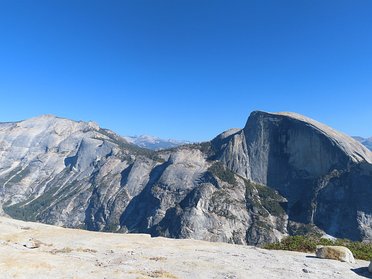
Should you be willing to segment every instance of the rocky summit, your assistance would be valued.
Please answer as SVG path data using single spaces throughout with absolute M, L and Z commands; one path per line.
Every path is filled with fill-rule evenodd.
M 155 151 L 138 147 L 111 131 L 100 127 L 92 122 L 78 122 L 47 115 L 19 122 L 0 124 L 0 194 L 1 214 L 24 220 L 98 231 L 145 233 L 158 236 L 258 245 L 279 240 L 286 235 L 293 235 L 316 231 L 336 237 L 372 241 L 372 152 L 354 139 L 313 120 L 294 113 L 269 113 L 256 111 L 251 114 L 244 128 L 226 131 L 209 142 L 185 145 L 170 149 Z

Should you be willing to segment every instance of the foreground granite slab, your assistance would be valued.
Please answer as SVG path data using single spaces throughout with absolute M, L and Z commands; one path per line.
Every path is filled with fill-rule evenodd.
M 343 263 L 338 261 L 317 259 L 314 255 L 301 253 L 281 251 L 270 251 L 248 246 L 242 246 L 191 240 L 179 240 L 160 238 L 152 238 L 148 235 L 122 234 L 115 234 L 69 229 L 35 223 L 26 222 L 0 217 L 0 262 L 1 278 L 155 278 L 295 278 L 361 278 L 360 274 L 368 278 L 368 261 L 358 261 L 354 264 Z

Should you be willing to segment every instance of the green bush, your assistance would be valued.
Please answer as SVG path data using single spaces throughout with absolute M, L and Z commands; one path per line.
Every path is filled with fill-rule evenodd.
M 246 189 L 246 200 L 248 201 L 257 209 L 262 207 L 266 209 L 268 213 L 274 216 L 282 216 L 286 213 L 285 210 L 281 204 L 283 202 L 284 198 L 278 194 L 275 190 L 269 187 L 262 185 L 257 184 L 243 178 L 245 183 Z M 261 213 L 264 215 L 266 213 Z
M 315 253 L 316 247 L 318 245 L 344 246 L 350 249 L 356 259 L 367 260 L 372 260 L 372 243 L 356 242 L 344 239 L 339 239 L 333 240 L 312 236 L 290 236 L 285 238 L 280 242 L 270 244 L 266 244 L 263 248 L 273 250 L 286 250 L 291 251 L 306 252 Z
M 234 172 L 233 172 L 225 167 L 222 163 L 218 162 L 216 162 L 210 167 L 209 167 L 208 171 L 212 173 L 212 174 L 216 176 L 221 180 L 235 186 L 237 185 L 237 183 Z

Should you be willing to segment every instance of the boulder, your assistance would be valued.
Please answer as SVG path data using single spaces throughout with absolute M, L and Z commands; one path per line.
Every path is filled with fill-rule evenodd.
M 30 240 L 29 238 L 29 240 L 22 243 L 20 244 L 24 247 L 30 249 L 35 249 L 40 247 L 40 241 L 36 240 L 35 240 L 31 238 Z
M 348 248 L 341 246 L 317 246 L 316 251 L 316 255 L 318 258 L 327 259 L 339 260 L 339 261 L 351 263 L 355 263 L 355 261 L 354 257 L 352 253 Z
M 369 272 L 372 273 L 372 261 L 371 261 L 369 266 L 368 269 Z

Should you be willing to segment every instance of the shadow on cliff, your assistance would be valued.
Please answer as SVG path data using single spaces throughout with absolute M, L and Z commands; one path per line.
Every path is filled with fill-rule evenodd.
M 151 171 L 149 180 L 147 184 L 141 193 L 132 199 L 121 216 L 120 219 L 120 225 L 127 228 L 128 232 L 137 233 L 150 233 L 150 228 L 149 217 L 156 216 L 156 211 L 160 205 L 160 200 L 155 197 L 152 193 L 152 189 L 154 185 L 158 182 L 165 169 L 172 163 L 166 162 L 156 167 Z
M 369 216 L 372 212 L 370 204 L 370 197 L 372 193 L 371 183 L 372 167 L 369 163 L 354 163 L 345 152 L 333 143 L 332 139 L 308 127 L 297 121 L 283 119 L 279 126 L 267 124 L 270 135 L 267 145 L 269 154 L 267 164 L 266 178 L 267 185 L 275 189 L 288 200 L 288 208 L 287 212 L 289 221 L 304 224 L 313 224 L 327 233 L 338 238 L 347 238 L 359 242 L 363 237 L 358 225 L 359 211 Z M 299 150 L 295 149 L 291 151 L 290 147 L 296 146 L 296 135 L 301 135 L 305 140 Z M 296 155 L 298 162 L 304 161 L 308 163 L 296 165 Z M 315 145 L 321 147 L 322 152 L 315 149 Z M 325 160 L 328 155 L 329 159 Z

